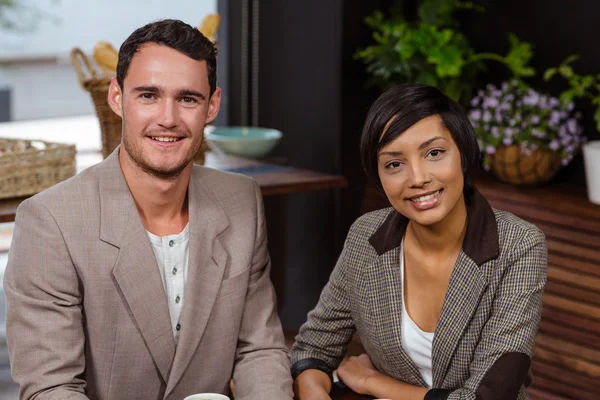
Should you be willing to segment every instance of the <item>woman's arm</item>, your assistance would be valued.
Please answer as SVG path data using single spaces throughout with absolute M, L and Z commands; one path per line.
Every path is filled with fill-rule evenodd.
M 349 343 L 356 329 L 350 311 L 350 306 L 347 291 L 346 262 L 348 252 L 347 239 L 343 250 L 325 288 L 322 292 L 318 303 L 314 310 L 309 313 L 307 322 L 301 327 L 291 351 L 292 372 L 296 396 L 301 400 L 309 398 L 330 398 L 328 397 L 310 397 L 309 395 L 329 393 L 331 389 L 331 375 L 334 369 L 338 366 L 345 354 Z M 348 239 L 352 234 L 353 229 L 351 227 Z
M 541 314 L 543 292 L 546 280 L 547 260 L 547 251 L 545 237 L 538 229 L 530 232 L 516 244 L 510 261 L 510 267 L 506 268 L 492 307 L 492 313 L 483 330 L 470 366 L 470 375 L 462 388 L 444 389 L 428 389 L 416 387 L 394 379 L 377 372 L 366 355 L 351 359 L 338 368 L 338 376 L 349 387 L 359 393 L 392 400 L 418 399 L 432 400 L 453 399 L 517 399 L 520 389 L 526 381 Z

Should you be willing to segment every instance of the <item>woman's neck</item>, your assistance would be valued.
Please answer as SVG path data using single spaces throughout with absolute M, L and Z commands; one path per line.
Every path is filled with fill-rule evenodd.
M 426 226 L 418 224 L 412 221 L 408 223 L 406 235 L 410 237 L 410 242 L 417 246 L 423 251 L 429 254 L 442 254 L 455 252 L 461 248 L 466 231 L 467 223 L 467 209 L 463 196 L 455 206 L 443 220 L 435 224 Z

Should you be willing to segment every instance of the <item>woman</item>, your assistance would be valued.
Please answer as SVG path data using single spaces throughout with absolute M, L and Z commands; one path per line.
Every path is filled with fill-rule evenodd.
M 528 372 L 541 312 L 543 291 L 546 280 L 547 249 L 544 236 L 539 229 L 509 213 L 493 209 L 471 184 L 470 175 L 478 163 L 479 149 L 471 124 L 459 105 L 433 87 L 411 84 L 396 87 L 383 94 L 372 106 L 367 117 L 361 141 L 361 157 L 366 173 L 386 195 L 393 207 L 367 214 L 358 219 L 351 228 L 341 255 L 316 307 L 300 330 L 292 350 L 294 386 L 299 399 L 328 399 L 331 386 L 331 373 L 340 363 L 354 332 L 358 332 L 367 354 L 350 359 L 338 368 L 339 379 L 356 392 L 386 399 L 527 399 Z

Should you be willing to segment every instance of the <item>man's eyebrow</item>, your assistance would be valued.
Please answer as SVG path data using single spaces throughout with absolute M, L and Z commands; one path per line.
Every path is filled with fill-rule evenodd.
M 206 96 L 203 94 L 197 91 L 189 89 L 183 89 L 178 91 L 178 95 L 181 96 L 191 96 L 201 98 L 202 100 L 206 100 Z
M 155 86 L 139 86 L 134 88 L 130 91 L 135 92 L 147 92 L 156 93 L 160 92 L 159 88 Z

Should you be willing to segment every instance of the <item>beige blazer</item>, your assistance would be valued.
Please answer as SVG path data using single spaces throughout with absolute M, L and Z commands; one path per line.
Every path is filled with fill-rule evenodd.
M 435 332 L 432 349 L 433 389 L 428 392 L 425 400 L 458 399 L 529 399 L 525 389 L 529 382 L 528 373 L 542 307 L 542 300 L 547 274 L 547 248 L 544 234 L 535 226 L 509 213 L 493 209 L 482 195 L 475 191 L 468 201 L 467 229 L 462 249 L 454 267 Z M 317 306 L 309 315 L 308 320 L 301 328 L 291 353 L 294 371 L 314 367 L 315 363 L 324 362 L 329 369 L 337 368 L 354 333 L 358 332 L 366 351 L 378 370 L 391 377 L 418 386 L 427 386 L 421 374 L 402 346 L 402 283 L 400 269 L 399 248 L 409 220 L 389 207 L 367 214 L 358 219 L 350 230 L 343 251 Z
M 270 269 L 261 194 L 255 182 L 247 177 L 194 165 L 188 192 L 190 227 L 189 266 L 182 312 L 179 344 L 175 346 L 165 292 L 152 248 L 120 167 L 117 150 L 105 161 L 22 203 L 17 212 L 16 225 L 4 282 L 7 299 L 7 337 L 13 377 L 20 386 L 20 399 L 166 399 L 181 400 L 187 395 L 200 392 L 229 393 L 229 379 L 234 378 L 236 400 L 292 399 L 292 393 L 288 359 L 280 322 L 276 312 L 276 299 L 269 275 Z

